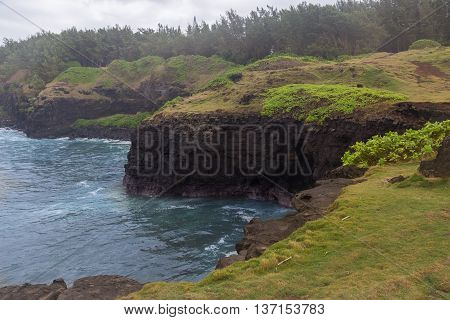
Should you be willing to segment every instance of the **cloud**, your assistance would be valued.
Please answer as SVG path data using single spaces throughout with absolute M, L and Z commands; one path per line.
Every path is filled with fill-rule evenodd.
M 270 5 L 280 8 L 286 8 L 292 5 L 296 5 L 301 0 L 249 0 L 245 1 L 239 0 L 213 1 L 209 0 L 80 0 L 76 1 L 70 0 L 0 0 L 0 38 L 25 38 L 39 31 L 37 28 L 1 4 L 5 3 L 44 29 L 58 32 L 73 26 L 81 29 L 88 28 L 97 28 L 116 25 L 129 25 L 134 29 L 141 28 L 156 27 L 159 22 L 165 25 L 186 27 L 188 23 L 192 22 L 194 16 L 200 21 L 211 23 L 219 19 L 226 10 L 233 9 L 237 10 L 239 14 L 245 15 L 258 7 L 264 7 Z M 311 0 L 307 2 L 325 4 L 334 3 L 336 0 Z

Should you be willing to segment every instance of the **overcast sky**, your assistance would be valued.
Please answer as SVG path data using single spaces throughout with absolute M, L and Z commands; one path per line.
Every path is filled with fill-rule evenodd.
M 56 32 L 74 26 L 82 29 L 87 28 L 96 28 L 116 25 L 129 25 L 135 29 L 142 27 L 155 27 L 159 23 L 175 26 L 180 25 L 184 28 L 196 16 L 199 22 L 203 20 L 209 23 L 216 21 L 225 11 L 232 8 L 238 11 L 241 15 L 245 15 L 256 8 L 271 5 L 281 9 L 297 4 L 304 0 L 225 0 L 221 1 L 207 0 L 0 0 L 0 40 L 6 37 L 15 39 L 24 38 L 39 31 L 36 27 L 3 5 L 8 5 L 27 18 L 44 29 Z M 306 2 L 326 4 L 335 3 L 335 0 L 310 0 Z

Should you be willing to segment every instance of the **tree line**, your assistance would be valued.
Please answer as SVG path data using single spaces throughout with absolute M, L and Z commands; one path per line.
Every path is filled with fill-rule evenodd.
M 449 0 L 341 0 L 332 5 L 315 5 L 304 2 L 281 10 L 272 7 L 258 8 L 247 16 L 241 16 L 231 9 L 214 24 L 199 22 L 195 19 L 184 31 L 180 28 L 160 25 L 155 29 L 145 28 L 134 31 L 129 27 L 114 26 L 95 30 L 79 30 L 74 27 L 57 34 L 48 32 L 42 32 L 23 40 L 4 39 L 4 44 L 0 48 L 0 78 L 19 69 L 29 69 L 43 82 L 49 82 L 58 74 L 69 66 L 105 66 L 115 59 L 135 60 L 143 56 L 154 55 L 165 57 L 196 54 L 205 56 L 218 55 L 228 60 L 241 64 L 262 58 L 272 53 L 286 53 L 300 55 L 311 55 L 332 58 L 342 55 L 351 55 L 369 52 L 376 50 L 395 52 L 406 50 L 411 43 L 419 39 L 433 39 L 445 45 L 450 44 L 450 35 Z M 433 12 L 430 18 L 424 19 Z

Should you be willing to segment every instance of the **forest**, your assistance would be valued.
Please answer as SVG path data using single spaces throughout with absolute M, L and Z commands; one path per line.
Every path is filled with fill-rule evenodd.
M 134 60 L 144 56 L 153 55 L 167 58 L 180 55 L 220 56 L 230 61 L 243 64 L 259 59 L 274 53 L 319 56 L 326 58 L 335 58 L 342 55 L 352 55 L 378 51 L 399 52 L 407 49 L 417 39 L 429 39 L 437 41 L 444 45 L 450 44 L 449 0 L 342 0 L 333 5 L 315 5 L 304 2 L 281 10 L 272 7 L 258 8 L 247 16 L 241 16 L 231 9 L 212 25 L 196 19 L 184 30 L 180 27 L 159 25 L 157 29 L 145 28 L 134 30 L 127 26 L 117 26 L 107 27 L 96 30 L 80 30 L 74 27 L 57 34 L 43 31 L 24 40 L 4 39 L 0 51 L 0 81 L 4 80 L 20 69 L 29 69 L 34 75 L 34 81 L 38 83 L 47 83 L 64 70 L 71 66 L 105 66 L 115 59 Z

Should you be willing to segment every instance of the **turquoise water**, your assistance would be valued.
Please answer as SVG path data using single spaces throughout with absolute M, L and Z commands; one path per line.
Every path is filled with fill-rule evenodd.
M 121 184 L 129 143 L 116 141 L 76 139 L 34 140 L 17 131 L 0 129 L 0 286 L 27 282 L 32 283 L 47 283 L 62 276 L 69 283 L 80 277 L 104 274 L 114 274 L 127 276 L 143 282 L 162 280 L 198 280 L 213 269 L 218 259 L 224 255 L 233 252 L 235 243 L 242 237 L 244 225 L 253 217 L 268 218 L 284 215 L 288 210 L 273 203 L 231 199 L 198 199 L 164 198 L 155 199 L 126 196 Z

